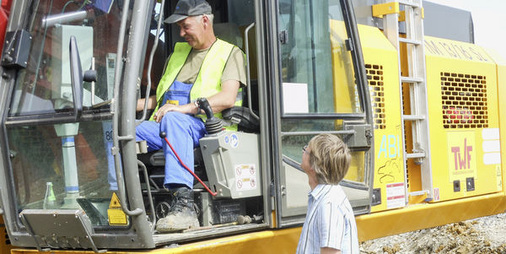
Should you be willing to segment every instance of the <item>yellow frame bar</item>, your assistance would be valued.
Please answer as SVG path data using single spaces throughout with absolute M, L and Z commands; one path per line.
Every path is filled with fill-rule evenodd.
M 372 6 L 372 12 L 374 17 L 378 17 L 381 18 L 385 15 L 391 14 L 398 13 L 400 12 L 399 3 L 397 2 L 390 2 L 392 3 L 387 3 L 377 4 Z

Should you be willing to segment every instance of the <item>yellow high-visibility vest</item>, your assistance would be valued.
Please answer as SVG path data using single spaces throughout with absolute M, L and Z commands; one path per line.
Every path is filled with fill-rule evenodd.
M 190 92 L 190 100 L 193 101 L 201 97 L 209 97 L 221 91 L 221 77 L 226 63 L 233 49 L 234 45 L 219 39 L 218 39 L 211 47 L 205 57 L 194 84 Z M 168 63 L 164 74 L 160 81 L 156 91 L 156 95 L 157 105 L 154 111 L 155 113 L 161 105 L 166 90 L 167 92 L 182 68 L 192 48 L 188 43 L 182 43 L 180 42 L 175 45 L 174 51 L 171 56 Z M 236 106 L 242 106 L 242 99 L 238 99 L 235 103 Z M 222 118 L 220 113 L 214 113 L 215 117 Z M 154 120 L 154 113 L 150 119 L 150 120 Z M 205 119 L 205 115 L 199 117 Z

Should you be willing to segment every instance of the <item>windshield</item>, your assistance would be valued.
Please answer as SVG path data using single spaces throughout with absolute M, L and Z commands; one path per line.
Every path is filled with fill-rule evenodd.
M 26 68 L 20 72 L 13 94 L 9 116 L 31 115 L 38 114 L 52 114 L 73 108 L 69 53 L 70 36 L 74 36 L 76 39 L 83 71 L 94 67 L 98 74 L 96 84 L 84 83 L 83 105 L 88 106 L 112 99 L 112 93 L 114 72 L 121 15 L 118 5 L 109 0 L 103 0 L 92 3 L 88 1 L 34 1 L 33 6 L 36 10 L 29 21 L 28 31 L 32 37 L 30 50 Z
M 90 218 L 93 225 L 110 225 L 107 219 L 107 209 L 116 185 L 113 158 L 111 154 L 112 140 L 112 128 L 110 112 L 103 107 L 113 98 L 114 70 L 117 64 L 116 57 L 121 20 L 121 1 L 104 0 L 100 1 L 33 1 L 30 7 L 33 11 L 25 28 L 32 37 L 26 69 L 20 70 L 12 94 L 6 129 L 17 201 L 18 211 L 25 209 L 83 209 Z M 83 90 L 83 115 L 93 116 L 98 108 L 103 117 L 87 118 L 81 122 L 57 121 L 63 123 L 53 124 L 63 114 L 74 112 L 73 91 L 70 80 L 69 45 L 71 35 L 76 38 L 82 68 L 83 72 L 92 68 L 98 72 L 95 84 L 85 82 Z M 127 223 L 125 218 L 123 225 Z

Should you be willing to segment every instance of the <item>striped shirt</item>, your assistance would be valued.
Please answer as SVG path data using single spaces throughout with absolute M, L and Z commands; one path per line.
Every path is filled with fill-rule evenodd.
M 320 248 L 327 247 L 337 249 L 344 253 L 359 253 L 359 247 L 356 222 L 352 208 L 342 188 L 338 185 L 323 185 L 319 184 L 309 194 L 308 208 L 307 215 L 302 230 L 297 249 L 297 253 L 320 253 Z

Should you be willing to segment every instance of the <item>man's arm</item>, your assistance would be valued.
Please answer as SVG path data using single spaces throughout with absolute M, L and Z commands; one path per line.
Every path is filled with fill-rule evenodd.
M 216 94 L 208 98 L 207 98 L 210 105 L 213 110 L 213 113 L 217 113 L 223 110 L 234 106 L 239 88 L 240 85 L 238 81 L 234 80 L 228 80 L 221 84 L 222 90 Z M 194 103 L 192 103 L 181 105 L 166 104 L 159 108 L 157 112 L 155 112 L 154 118 L 156 122 L 160 122 L 164 114 L 171 111 L 179 112 L 185 114 L 196 114 L 198 110 Z
M 154 109 L 156 106 L 156 96 L 151 96 L 148 98 L 148 102 L 147 109 Z M 145 99 L 143 98 L 137 101 L 136 111 L 142 111 L 144 108 L 145 103 Z
M 229 108 L 233 107 L 236 101 L 237 95 L 240 87 L 240 83 L 236 80 L 228 80 L 221 84 L 222 90 L 218 93 L 208 98 L 207 98 L 211 107 L 212 107 L 213 113 L 217 113 Z

